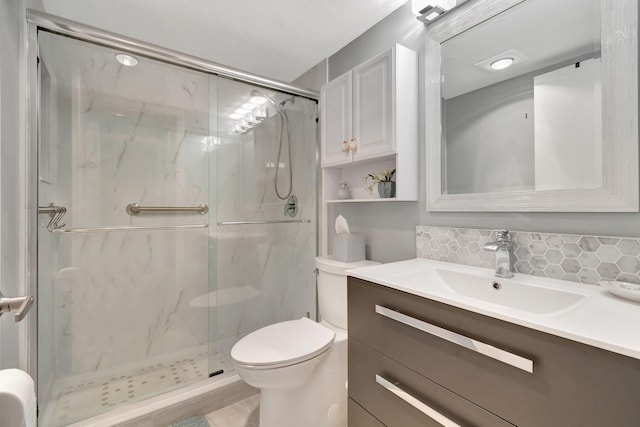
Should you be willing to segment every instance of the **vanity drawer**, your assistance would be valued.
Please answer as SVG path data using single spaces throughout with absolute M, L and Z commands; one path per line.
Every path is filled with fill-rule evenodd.
M 351 398 L 348 398 L 348 427 L 385 427 L 383 424 Z
M 356 340 L 350 339 L 349 344 L 349 393 L 353 400 L 369 410 L 376 418 L 389 427 L 438 426 L 493 426 L 499 427 L 512 425 L 474 404 L 460 397 L 430 380 L 425 378 Z M 357 425 L 349 423 L 349 427 L 357 427 Z
M 600 349 L 481 315 L 354 278 L 349 277 L 349 335 L 466 399 L 519 426 L 561 425 L 576 426 L 640 426 L 640 405 L 636 402 L 640 392 L 640 361 Z M 423 329 L 456 333 L 462 338 L 450 340 L 424 331 Z M 485 344 L 494 348 L 486 355 L 475 350 Z M 413 325 L 404 323 L 406 319 L 403 315 L 416 320 Z M 533 373 L 527 371 L 527 360 L 532 362 Z M 512 354 L 515 358 L 506 357 L 507 363 L 501 359 L 504 354 Z M 459 345 L 470 343 L 469 339 L 477 341 L 480 345 Z M 495 353 L 502 353 L 495 359 Z

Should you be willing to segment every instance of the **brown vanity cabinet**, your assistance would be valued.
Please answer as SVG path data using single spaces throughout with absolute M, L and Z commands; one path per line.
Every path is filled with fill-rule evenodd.
M 348 277 L 349 352 L 349 395 L 359 412 L 365 411 L 384 425 L 409 427 L 414 425 L 507 426 L 617 426 L 640 426 L 640 360 L 465 310 L 355 278 Z M 365 416 L 350 414 L 349 427 L 369 426 Z

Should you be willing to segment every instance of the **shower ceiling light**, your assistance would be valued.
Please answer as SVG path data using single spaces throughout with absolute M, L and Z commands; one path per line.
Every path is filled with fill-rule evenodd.
M 267 100 L 265 97 L 259 96 L 252 96 L 249 101 L 249 103 L 253 104 L 258 106 L 263 104 L 268 101 Z
M 237 123 L 234 123 L 232 128 L 232 132 L 236 134 L 242 134 L 244 131 L 240 123 L 236 122 Z
M 134 57 L 130 55 L 121 53 L 119 53 L 115 55 L 116 60 L 122 65 L 132 67 L 137 65 L 138 64 L 138 60 Z
M 256 120 L 261 121 L 265 120 L 268 116 L 267 115 L 267 108 L 263 106 L 257 106 L 253 109 L 252 113 Z
M 249 125 L 253 126 L 257 124 L 258 122 L 254 116 L 253 114 L 249 113 L 245 116 L 245 119 Z

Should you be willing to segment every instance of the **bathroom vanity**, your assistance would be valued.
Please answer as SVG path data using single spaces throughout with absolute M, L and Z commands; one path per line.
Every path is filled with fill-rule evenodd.
M 421 259 L 417 259 L 351 271 L 348 284 L 349 338 L 349 427 L 388 425 L 405 427 L 431 425 L 458 426 L 637 426 L 640 422 L 640 337 L 637 332 L 640 316 L 640 305 L 615 298 L 601 288 L 576 285 L 557 280 L 518 275 L 513 279 L 494 279 L 492 270 Z

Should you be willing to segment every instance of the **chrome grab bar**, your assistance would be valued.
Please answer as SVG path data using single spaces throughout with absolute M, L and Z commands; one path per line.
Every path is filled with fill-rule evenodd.
M 130 226 L 108 227 L 86 228 L 74 228 L 66 229 L 62 228 L 56 229 L 49 229 L 47 230 L 55 234 L 69 234 L 82 233 L 105 232 L 135 231 L 160 230 L 196 229 L 208 228 L 208 224 L 188 224 L 186 225 L 170 225 L 148 226 Z
M 216 223 L 220 226 L 239 225 L 255 225 L 272 224 L 295 223 L 311 223 L 311 219 L 296 219 L 292 220 L 258 220 L 236 221 L 226 221 Z
M 380 375 L 376 374 L 376 383 L 380 385 L 407 403 L 444 427 L 460 427 L 460 425 L 424 403 L 396 385 L 392 383 Z
M 67 210 L 64 206 L 58 206 L 51 204 L 48 206 L 42 206 L 38 207 L 38 214 L 48 214 L 51 218 L 46 227 L 49 232 L 57 234 L 68 234 L 81 233 L 104 232 L 135 231 L 156 230 L 198 229 L 203 228 L 208 228 L 208 224 L 163 225 L 133 226 L 98 227 L 94 228 L 64 228 L 66 224 L 60 224 L 60 220 L 66 214 Z M 131 215 L 136 215 L 141 212 L 173 212 L 180 211 L 195 212 L 205 215 L 208 211 L 208 206 L 204 204 L 194 207 L 142 207 L 134 203 L 127 205 L 127 211 Z
M 24 319 L 24 318 L 31 308 L 34 300 L 33 296 L 30 295 L 26 296 L 10 298 L 8 297 L 4 297 L 0 291 L 0 316 L 5 313 L 9 312 L 13 310 L 16 311 L 14 318 L 15 322 L 19 322 Z
M 136 203 L 131 203 L 126 206 L 126 211 L 128 214 L 133 216 L 142 213 L 160 213 L 189 212 L 200 213 L 198 214 L 205 215 L 210 210 L 206 204 L 201 204 L 196 206 L 190 207 L 183 207 L 175 206 L 177 207 L 165 206 L 141 206 Z
M 440 338 L 507 364 L 533 374 L 533 361 L 490 345 L 420 320 L 406 315 L 402 313 L 376 304 L 375 309 L 376 313 Z

